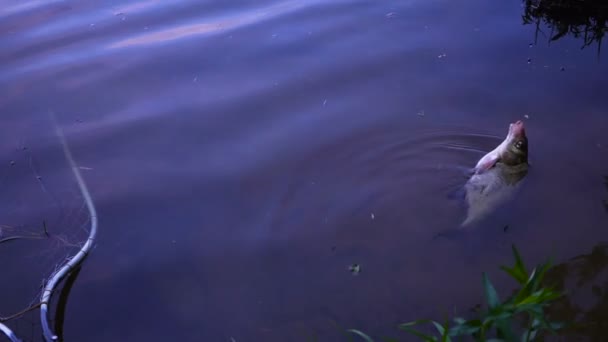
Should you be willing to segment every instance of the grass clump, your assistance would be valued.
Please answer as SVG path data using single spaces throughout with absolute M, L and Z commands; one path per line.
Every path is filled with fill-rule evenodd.
M 514 265 L 510 267 L 502 266 L 501 269 L 510 275 L 521 286 L 514 294 L 502 302 L 498 294 L 487 275 L 483 273 L 482 280 L 487 306 L 485 310 L 478 312 L 478 317 L 469 320 L 459 317 L 452 318 L 452 324 L 448 318 L 443 323 L 432 320 L 418 320 L 398 325 L 400 329 L 418 337 L 424 342 L 448 342 L 460 340 L 466 337 L 475 341 L 500 342 L 520 341 L 524 342 L 540 340 L 546 332 L 555 333 L 565 325 L 561 323 L 549 321 L 545 314 L 545 308 L 561 297 L 562 293 L 542 284 L 545 274 L 552 266 L 550 261 L 540 265 L 528 272 L 517 249 L 513 245 Z M 429 324 L 435 328 L 435 334 L 428 334 L 414 328 L 414 327 L 423 324 Z M 371 337 L 358 330 L 351 329 L 347 332 L 357 335 L 368 342 L 374 341 Z M 395 339 L 384 339 L 384 341 L 398 341 Z

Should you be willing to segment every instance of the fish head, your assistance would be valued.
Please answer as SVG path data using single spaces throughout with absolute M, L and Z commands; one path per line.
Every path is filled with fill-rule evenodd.
M 518 121 L 510 124 L 508 134 L 505 140 L 504 148 L 502 150 L 500 154 L 500 159 L 504 164 L 513 166 L 523 164 L 528 162 L 528 142 L 523 121 L 519 120 Z

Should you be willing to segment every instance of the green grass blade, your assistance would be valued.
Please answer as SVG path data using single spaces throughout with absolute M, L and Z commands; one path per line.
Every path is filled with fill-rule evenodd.
M 527 275 L 519 270 L 515 268 L 511 268 L 504 266 L 502 266 L 499 268 L 507 273 L 519 283 L 524 285 L 527 279 Z
M 533 287 L 532 286 L 533 291 L 536 291 L 541 285 L 543 280 L 546 273 L 552 266 L 552 265 L 551 261 L 548 261 L 548 262 L 542 265 L 534 280 Z
M 457 317 L 453 319 L 456 324 L 461 325 L 466 323 L 467 321 L 464 319 L 460 317 Z
M 524 274 L 528 274 L 527 273 L 525 266 L 519 253 L 515 245 L 512 245 L 512 249 L 516 263 L 515 266 L 518 270 L 521 270 Z
M 448 329 L 447 329 L 436 321 L 432 321 L 432 323 L 435 327 L 439 333 L 442 338 L 442 341 L 445 342 L 448 335 Z
M 436 337 L 425 334 L 417 330 L 416 330 L 409 327 L 423 323 L 427 323 L 431 322 L 435 323 L 434 321 L 428 320 L 424 319 L 426 320 L 418 320 L 406 323 L 401 324 L 397 327 L 402 330 L 414 335 L 422 339 L 427 342 L 436 342 L 437 338 Z
M 483 274 L 483 283 L 486 299 L 488 303 L 488 306 L 492 309 L 496 307 L 500 304 L 500 299 L 499 301 L 498 295 L 495 289 L 491 283 L 485 272 Z
M 468 336 L 479 332 L 481 328 L 482 324 L 481 320 L 471 320 L 462 322 L 455 326 L 450 329 L 450 336 Z
M 358 330 L 354 329 L 349 329 L 348 332 L 352 333 L 361 337 L 367 342 L 374 342 L 373 339 L 366 334 Z
M 515 265 L 511 268 L 505 266 L 501 266 L 500 268 L 514 278 L 518 283 L 522 284 L 526 283 L 528 277 L 528 273 L 518 251 L 514 245 L 512 245 L 512 249 L 515 260 Z

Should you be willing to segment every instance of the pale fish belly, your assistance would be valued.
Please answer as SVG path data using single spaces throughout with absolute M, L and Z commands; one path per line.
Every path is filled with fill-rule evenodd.
M 463 227 L 469 226 L 480 221 L 485 218 L 494 211 L 505 204 L 515 196 L 521 185 L 521 181 L 525 176 L 527 172 L 527 165 L 511 167 L 499 163 L 493 168 L 480 174 L 473 175 L 465 185 L 467 207 L 467 216 L 460 226 Z

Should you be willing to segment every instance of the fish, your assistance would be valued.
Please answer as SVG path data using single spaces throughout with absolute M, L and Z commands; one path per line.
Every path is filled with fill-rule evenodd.
M 467 207 L 467 214 L 460 226 L 467 227 L 479 222 L 485 218 L 491 213 L 514 197 L 521 187 L 522 181 L 528 173 L 529 168 L 528 157 L 528 140 L 523 121 L 519 120 L 510 124 L 506 138 L 493 150 L 484 155 L 477 163 L 464 187 L 464 194 Z

